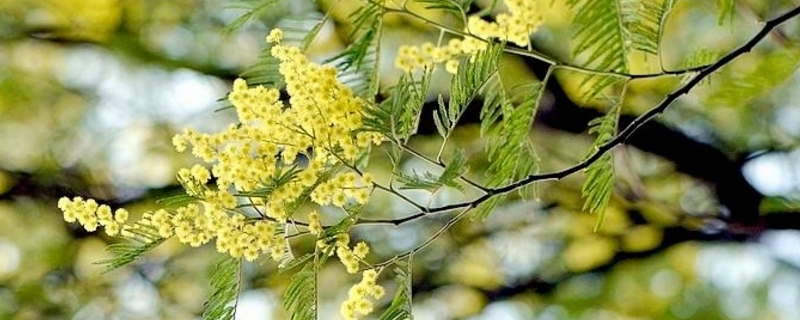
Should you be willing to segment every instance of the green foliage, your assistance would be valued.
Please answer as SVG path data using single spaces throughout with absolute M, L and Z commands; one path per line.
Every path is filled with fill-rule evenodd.
M 414 2 L 420 3 L 424 5 L 426 9 L 431 10 L 438 10 L 446 12 L 455 16 L 460 19 L 466 19 L 466 14 L 474 1 L 472 0 L 414 0 Z
M 364 125 L 367 130 L 379 132 L 393 141 L 399 144 L 405 144 L 411 135 L 417 132 L 419 120 L 422 108 L 425 101 L 432 74 L 431 70 L 426 70 L 419 81 L 414 80 L 413 75 L 405 75 L 399 79 L 397 84 L 389 89 L 390 96 L 377 107 L 368 109 L 368 114 L 364 121 Z
M 189 204 L 197 201 L 197 198 L 190 196 L 186 194 L 179 194 L 172 196 L 166 197 L 156 200 L 156 204 L 161 207 L 166 208 L 175 208 L 185 206 Z
M 203 319 L 224 320 L 233 320 L 236 310 L 236 301 L 239 293 L 241 266 L 243 260 L 229 257 L 220 262 L 216 267 L 211 278 L 212 293 L 204 305 Z
M 445 167 L 442 173 L 438 175 L 426 171 L 422 174 L 415 172 L 411 174 L 407 174 L 400 172 L 396 172 L 399 182 L 402 184 L 401 189 L 423 189 L 431 192 L 435 192 L 444 186 L 451 187 L 463 191 L 464 187 L 459 183 L 456 180 L 464 174 L 468 169 L 465 165 L 467 161 L 463 150 L 460 149 L 453 153 L 453 158 Z
M 626 38 L 630 40 L 632 49 L 641 51 L 653 55 L 659 55 L 658 50 L 662 35 L 663 24 L 669 12 L 672 8 L 674 4 L 674 0 L 649 0 L 645 1 L 633 0 L 620 0 L 621 13 L 624 29 L 627 34 Z
M 356 27 L 350 35 L 353 41 L 346 49 L 336 56 L 326 62 L 335 64 L 340 71 L 340 79 L 351 88 L 360 96 L 368 101 L 373 100 L 378 92 L 378 78 L 377 65 L 379 61 L 379 50 L 381 23 L 381 11 L 375 10 L 368 10 L 371 6 L 365 6 L 353 15 L 359 14 L 356 18 Z M 366 24 L 370 26 L 362 30 L 358 28 L 362 24 Z
M 229 3 L 230 8 L 244 9 L 246 12 L 228 24 L 224 30 L 227 33 L 231 33 L 238 30 L 249 22 L 260 17 L 275 5 L 281 1 L 279 0 L 237 0 Z
M 411 275 L 412 271 L 412 257 L 410 254 L 407 261 L 402 261 L 397 263 L 398 267 L 394 269 L 396 275 L 394 281 L 398 284 L 398 288 L 394 296 L 390 305 L 378 320 L 403 320 L 412 319 L 412 279 Z
M 759 96 L 774 89 L 792 77 L 800 65 L 800 57 L 797 46 L 790 46 L 767 54 L 745 72 L 739 69 L 726 69 L 714 78 L 715 84 L 714 94 L 707 98 L 707 103 L 712 106 L 733 107 L 731 108 L 747 106 L 750 101 Z
M 517 87 L 511 93 L 506 93 L 499 78 L 485 89 L 484 104 L 481 111 L 481 134 L 488 138 L 487 149 L 487 158 L 489 165 L 486 171 L 487 180 L 486 185 L 490 187 L 497 187 L 520 179 L 538 171 L 538 161 L 529 136 L 544 87 L 543 83 L 538 82 Z M 478 207 L 473 218 L 484 219 L 493 211 L 494 207 L 504 199 L 507 195 L 499 195 Z M 524 193 L 520 188 L 520 194 Z
M 269 49 L 267 47 L 259 56 L 256 63 L 249 67 L 243 72 L 239 76 L 246 80 L 250 86 L 259 85 L 263 85 L 273 87 L 284 87 L 284 82 L 282 76 L 279 74 L 278 69 L 280 64 L 280 60 L 271 56 Z
M 599 215 L 595 227 L 595 231 L 598 230 L 603 221 L 605 211 L 613 191 L 614 179 L 613 156 L 609 153 L 605 153 L 598 160 L 591 164 L 586 169 L 586 179 L 582 188 L 582 193 L 585 200 L 583 210 Z M 619 102 L 614 101 L 611 110 L 604 116 L 591 121 L 589 133 L 597 135 L 594 145 L 596 148 L 615 138 L 620 111 Z
M 657 56 L 664 22 L 674 3 L 670 0 L 637 1 L 631 0 L 571 0 L 567 3 L 574 8 L 576 12 L 573 23 L 578 26 L 575 37 L 576 42 L 572 52 L 575 57 L 582 56 L 586 58 L 585 65 L 595 70 L 622 73 L 629 73 L 629 55 L 635 50 Z M 620 77 L 593 75 L 585 77 L 581 85 L 582 96 L 584 100 L 591 100 L 597 97 L 605 90 L 619 81 Z
M 339 78 L 365 100 L 372 101 L 378 92 L 378 71 L 380 39 L 384 10 L 378 3 L 369 2 L 350 15 L 349 19 L 353 23 L 353 28 L 348 35 L 351 44 L 338 55 L 328 60 L 327 63 L 333 63 L 340 71 Z
M 281 20 L 276 27 L 280 28 L 283 32 L 283 38 L 282 43 L 287 45 L 296 46 L 306 51 L 321 29 L 328 20 L 329 16 L 327 15 L 322 15 L 317 12 L 311 12 L 309 13 L 297 16 L 291 16 Z
M 735 15 L 735 11 L 736 1 L 734 0 L 717 0 L 717 5 L 719 9 L 717 20 L 717 23 L 720 25 L 725 24 L 726 20 L 731 21 Z
M 133 240 L 126 240 L 134 243 L 118 243 L 109 245 L 105 250 L 110 253 L 115 257 L 96 262 L 98 264 L 105 265 L 105 272 L 109 272 L 135 261 L 141 256 L 161 244 L 166 239 L 156 238 L 149 242 Z
M 290 167 L 286 167 L 283 171 L 278 172 L 268 181 L 262 181 L 263 187 L 250 191 L 242 191 L 237 194 L 237 196 L 255 197 L 262 198 L 267 198 L 277 189 L 293 180 L 302 169 L 296 165 Z
M 113 255 L 114 257 L 96 262 L 98 264 L 105 265 L 105 272 L 109 272 L 133 262 L 143 255 L 161 244 L 165 239 L 159 236 L 157 230 L 151 226 L 140 223 L 136 223 L 130 229 L 126 229 L 134 236 L 124 238 L 124 242 L 112 244 L 107 247 L 106 251 Z
M 625 29 L 624 16 L 635 15 L 634 11 L 620 5 L 618 0 L 571 0 L 567 3 L 576 10 L 575 16 L 573 21 L 578 27 L 575 38 L 577 42 L 573 49 L 573 56 L 587 55 L 585 64 L 598 70 L 624 72 L 628 72 L 627 57 L 631 49 L 633 39 L 629 39 L 629 32 Z M 623 8 L 630 11 L 626 13 L 622 13 Z
M 316 319 L 316 284 L 315 263 L 308 263 L 299 271 L 293 276 L 291 281 L 284 294 L 284 306 L 286 310 L 290 312 L 292 320 L 309 320 Z
M 681 65 L 682 68 L 686 69 L 704 66 L 714 62 L 719 58 L 719 54 L 704 48 L 702 48 L 689 55 L 685 58 Z
M 468 61 L 460 63 L 457 73 L 452 79 L 450 87 L 450 99 L 446 108 L 440 96 L 439 110 L 434 112 L 434 118 L 437 129 L 442 136 L 446 139 L 448 138 L 466 109 L 484 86 L 489 82 L 492 77 L 497 71 L 497 65 L 502 54 L 503 44 L 492 42 L 487 48 L 476 55 Z
M 517 98 L 504 96 L 498 106 L 502 114 L 502 119 L 491 124 L 486 124 L 486 133 L 490 139 L 487 145 L 487 156 L 490 164 L 486 174 L 489 178 L 487 184 L 494 187 L 519 179 L 535 172 L 537 168 L 535 154 L 529 138 L 529 134 L 535 117 L 543 87 L 542 83 L 534 83 L 517 88 L 522 91 Z M 482 119 L 483 123 L 489 123 L 495 115 L 496 111 L 487 111 Z

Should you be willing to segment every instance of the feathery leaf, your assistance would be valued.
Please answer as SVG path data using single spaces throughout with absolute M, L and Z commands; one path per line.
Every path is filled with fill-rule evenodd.
M 211 278 L 212 293 L 208 300 L 204 304 L 203 319 L 224 320 L 233 320 L 236 312 L 236 302 L 239 292 L 241 259 L 228 257 L 217 265 Z
M 110 245 L 105 249 L 110 253 L 115 257 L 96 262 L 96 264 L 105 265 L 104 272 L 109 272 L 119 268 L 135 261 L 141 256 L 161 244 L 166 239 L 160 238 L 156 238 L 148 242 L 136 240 L 131 240 L 135 243 L 118 243 Z
M 233 1 L 228 5 L 232 8 L 245 9 L 246 12 L 228 24 L 223 31 L 227 33 L 232 33 L 238 30 L 249 22 L 263 15 L 269 9 L 281 0 L 239 0 L 237 1 Z
M 137 222 L 130 226 L 124 227 L 123 231 L 131 235 L 122 238 L 124 242 L 109 245 L 106 249 L 113 257 L 96 262 L 96 264 L 105 265 L 105 272 L 109 272 L 138 260 L 139 257 L 153 249 L 162 243 L 165 239 L 160 236 L 157 229 L 152 226 Z
M 411 275 L 412 269 L 411 256 L 410 254 L 407 261 L 401 261 L 397 263 L 398 267 L 393 270 L 396 272 L 395 281 L 398 285 L 398 288 L 390 305 L 380 317 L 379 320 L 405 320 L 412 319 L 412 315 L 411 311 L 412 305 L 412 279 Z
M 426 9 L 431 10 L 438 10 L 446 12 L 453 15 L 459 19 L 464 19 L 473 1 L 474 0 L 414 0 L 414 2 L 418 2 L 424 5 Z
M 451 81 L 450 88 L 450 99 L 446 107 L 440 98 L 439 110 L 434 111 L 434 120 L 438 121 L 437 128 L 441 127 L 440 131 L 444 131 L 443 137 L 448 138 L 457 124 L 467 107 L 483 88 L 492 81 L 493 75 L 495 75 L 504 44 L 492 42 L 485 49 L 469 59 L 470 60 L 461 63 L 456 74 Z
M 507 93 L 502 86 L 500 80 L 496 79 L 493 83 L 486 87 L 484 104 L 481 114 L 481 129 L 482 135 L 488 138 L 487 149 L 487 157 L 490 163 L 486 173 L 487 179 L 486 184 L 490 187 L 496 187 L 515 181 L 538 171 L 538 161 L 529 137 L 529 133 L 535 117 L 543 87 L 542 83 L 535 83 L 518 87 Z M 480 205 L 473 215 L 473 219 L 484 219 L 491 213 L 493 208 L 503 200 L 507 195 L 499 195 L 494 198 Z M 521 188 L 520 193 L 524 193 Z
M 800 53 L 798 47 L 791 46 L 768 53 L 753 66 L 746 71 L 736 70 L 729 68 L 725 69 L 714 77 L 714 86 L 713 95 L 706 99 L 707 104 L 713 106 L 722 106 L 733 108 L 746 105 L 756 97 L 772 90 L 792 77 L 800 66 Z
M 316 311 L 316 277 L 314 269 L 314 263 L 307 263 L 305 267 L 296 273 L 292 278 L 290 283 L 284 293 L 284 306 L 286 310 L 290 312 L 292 320 L 311 320 L 315 319 Z
M 598 215 L 594 229 L 597 231 L 603 222 L 605 210 L 609 202 L 613 190 L 614 178 L 613 158 L 610 153 L 606 153 L 586 168 L 586 177 L 582 189 L 582 194 L 584 198 L 583 210 Z M 589 123 L 590 127 L 589 134 L 598 134 L 594 144 L 595 148 L 613 139 L 616 135 L 617 127 L 620 111 L 619 101 L 614 101 L 610 111 L 604 116 L 594 119 Z
M 584 56 L 586 65 L 594 70 L 626 73 L 630 72 L 628 58 L 632 51 L 636 50 L 657 56 L 662 34 L 662 27 L 669 12 L 674 4 L 674 0 L 649 0 L 645 1 L 629 0 L 569 0 L 568 3 L 576 12 L 573 23 L 578 26 L 576 33 L 576 43 L 573 48 L 573 56 Z M 604 91 L 619 81 L 621 77 L 591 75 L 586 77 L 581 83 L 582 98 L 587 101 L 597 98 Z
M 462 176 L 468 169 L 465 165 L 467 161 L 464 151 L 460 149 L 453 154 L 451 161 L 445 167 L 441 174 L 437 175 L 431 172 L 426 171 L 421 175 L 415 171 L 411 174 L 406 174 L 401 172 L 397 172 L 398 182 L 402 184 L 401 189 L 422 189 L 427 190 L 433 193 L 437 191 L 444 186 L 451 187 L 463 191 L 464 187 L 455 180 Z
M 417 132 L 422 107 L 425 102 L 427 93 L 432 75 L 432 71 L 428 69 L 423 74 L 419 81 L 415 80 L 412 75 L 408 74 L 401 77 L 396 85 L 390 88 L 390 96 L 378 106 L 367 109 L 367 116 L 364 120 L 364 125 L 367 130 L 379 132 L 393 141 L 398 143 L 403 144 L 407 141 L 409 137 Z
M 717 20 L 718 25 L 723 25 L 727 20 L 728 22 L 732 21 L 735 13 L 735 9 L 736 1 L 734 0 L 717 0 L 717 5 L 719 9 Z

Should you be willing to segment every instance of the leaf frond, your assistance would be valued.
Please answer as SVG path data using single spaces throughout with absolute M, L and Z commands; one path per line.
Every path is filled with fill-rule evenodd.
M 722 25 L 728 22 L 732 21 L 735 14 L 735 10 L 736 2 L 735 0 L 717 0 L 717 5 L 719 9 L 717 20 L 718 25 Z
M 212 292 L 208 300 L 204 304 L 203 319 L 224 320 L 233 320 L 235 315 L 236 307 L 236 302 L 239 292 L 241 267 L 242 261 L 236 258 L 227 258 L 217 265 L 211 278 L 211 282 Z
M 296 273 L 292 278 L 284 294 L 284 307 L 291 315 L 291 320 L 311 320 L 315 319 L 316 311 L 316 277 L 313 263 L 308 263 L 305 267 Z
M 610 200 L 613 191 L 614 179 L 613 157 L 610 153 L 606 153 L 597 160 L 588 166 L 585 171 L 586 177 L 582 189 L 582 195 L 584 199 L 583 210 L 593 214 L 598 214 L 594 230 L 597 231 L 603 222 L 605 210 Z M 594 144 L 596 148 L 615 138 L 620 111 L 619 101 L 613 101 L 611 109 L 607 114 L 603 116 L 590 121 L 589 126 L 590 126 L 589 133 L 597 135 Z
M 139 259 L 144 254 L 155 248 L 162 243 L 165 239 L 159 237 L 149 241 L 144 241 L 134 240 L 128 243 L 118 243 L 109 245 L 105 250 L 114 256 L 112 258 L 101 260 L 95 263 L 102 265 L 105 265 L 104 272 L 109 272 L 131 263 Z
M 412 279 L 411 274 L 412 270 L 411 257 L 410 255 L 407 261 L 401 261 L 397 263 L 398 267 L 394 269 L 395 275 L 395 281 L 398 285 L 398 288 L 394 296 L 390 305 L 379 318 L 379 320 L 405 320 L 412 319 Z
M 510 92 L 506 92 L 499 82 L 487 87 L 484 103 L 481 115 L 481 133 L 489 140 L 486 147 L 487 159 L 490 164 L 486 171 L 487 180 L 485 184 L 489 187 L 497 187 L 514 181 L 537 172 L 539 168 L 539 162 L 529 138 L 530 131 L 538 108 L 540 95 L 544 87 L 542 83 L 538 82 L 513 88 Z M 495 206 L 501 202 L 505 195 L 500 195 L 478 207 L 472 219 L 485 219 Z M 520 194 L 525 194 L 524 189 L 520 189 Z
M 674 4 L 674 0 L 650 0 L 646 1 L 630 0 L 569 0 L 568 4 L 576 11 L 573 21 L 577 26 L 574 46 L 572 53 L 574 57 L 585 57 L 585 65 L 595 70 L 626 73 L 630 72 L 629 57 L 634 50 L 658 56 L 664 23 Z M 619 81 L 620 77 L 600 76 L 587 76 L 580 84 L 583 100 L 591 100 L 597 97 L 605 90 Z
M 482 90 L 487 85 L 492 81 L 496 74 L 497 68 L 504 44 L 491 41 L 485 49 L 469 59 L 466 63 L 461 63 L 456 74 L 451 81 L 450 88 L 450 98 L 446 107 L 440 98 L 439 109 L 434 112 L 434 120 L 438 122 L 436 127 L 441 127 L 440 131 L 444 133 L 443 137 L 448 138 L 452 131 L 464 113 L 466 109 Z
M 368 108 L 367 115 L 364 120 L 364 125 L 367 130 L 378 132 L 396 142 L 403 145 L 411 136 L 417 132 L 422 108 L 425 102 L 432 75 L 432 70 L 426 69 L 421 78 L 417 80 L 410 74 L 405 75 L 400 78 L 397 84 L 389 89 L 389 98 L 385 100 L 375 107 Z
M 415 171 L 411 174 L 400 172 L 396 173 L 399 183 L 401 184 L 400 189 L 422 189 L 427 190 L 433 193 L 445 186 L 453 188 L 463 192 L 464 187 L 455 180 L 460 177 L 469 169 L 465 166 L 467 159 L 463 150 L 459 149 L 453 155 L 451 160 L 444 168 L 441 174 L 437 175 L 427 171 L 422 174 L 420 174 Z
M 281 0 L 240 0 L 229 3 L 229 7 L 232 8 L 243 9 L 247 11 L 229 23 L 223 30 L 226 33 L 232 33 L 240 29 L 249 22 L 260 17 L 280 1 Z
M 774 89 L 791 78 L 800 66 L 800 55 L 797 47 L 787 47 L 766 54 L 757 63 L 746 71 L 726 69 L 721 73 L 714 77 L 714 89 L 711 96 L 706 99 L 708 105 L 720 107 L 734 108 L 747 106 L 753 99 Z
M 461 20 L 465 18 L 469 9 L 473 2 L 473 0 L 415 0 L 413 1 L 421 4 L 428 10 L 433 10 L 442 11 L 452 15 Z

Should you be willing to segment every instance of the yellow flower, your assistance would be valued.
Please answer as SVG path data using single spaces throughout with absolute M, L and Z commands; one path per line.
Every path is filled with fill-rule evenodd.
M 283 36 L 283 34 L 282 30 L 276 28 L 272 30 L 266 38 L 266 41 L 271 44 L 279 44 Z

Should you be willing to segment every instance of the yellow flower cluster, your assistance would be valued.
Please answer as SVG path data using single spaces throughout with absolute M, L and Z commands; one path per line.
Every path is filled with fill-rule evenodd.
M 337 207 L 344 207 L 351 197 L 357 204 L 365 204 L 369 198 L 371 188 L 371 184 L 364 181 L 372 179 L 368 178 L 360 177 L 356 172 L 346 172 L 344 173 L 339 173 L 329 180 L 323 182 L 318 185 L 311 194 L 311 200 L 320 205 L 327 205 L 331 204 Z
M 202 207 L 197 204 L 189 204 L 171 211 L 160 209 L 154 212 L 145 213 L 140 223 L 152 227 L 158 231 L 159 236 L 164 238 L 175 237 L 182 243 L 195 247 L 202 245 L 216 237 L 216 247 L 219 253 L 226 253 L 235 258 L 243 257 L 249 261 L 253 261 L 263 253 L 269 253 L 274 260 L 278 260 L 283 256 L 285 249 L 285 243 L 283 235 L 280 231 L 280 224 L 275 222 L 262 220 L 251 223 L 245 222 L 245 216 L 241 214 L 228 215 L 224 209 L 213 203 L 202 201 Z
M 489 22 L 478 16 L 470 16 L 464 31 L 470 35 L 460 39 L 451 39 L 446 46 L 438 47 L 430 43 L 426 43 L 421 46 L 401 46 L 395 61 L 395 66 L 405 72 L 409 72 L 444 62 L 446 69 L 449 73 L 456 74 L 458 67 L 457 57 L 463 55 L 472 55 L 485 48 L 486 44 L 483 40 L 494 38 L 511 42 L 524 48 L 530 44 L 529 36 L 538 29 L 542 23 L 543 18 L 537 11 L 536 1 L 528 0 L 504 0 L 505 5 L 508 9 L 508 13 L 501 13 L 496 16 L 495 22 Z
M 240 191 L 255 190 L 264 187 L 266 182 L 295 169 L 290 167 L 301 153 L 309 159 L 309 164 L 298 171 L 292 180 L 275 188 L 268 197 L 260 200 L 266 205 L 266 216 L 284 223 L 292 213 L 285 209 L 310 190 L 313 200 L 320 205 L 344 206 L 352 199 L 361 205 L 366 202 L 372 186 L 356 173 L 340 173 L 328 180 L 321 178 L 325 172 L 341 161 L 352 163 L 371 146 L 380 144 L 384 139 L 378 133 L 361 131 L 363 114 L 368 104 L 337 79 L 337 69 L 331 66 L 323 66 L 310 62 L 297 47 L 281 45 L 281 31 L 275 28 L 266 39 L 273 44 L 271 54 L 280 60 L 279 72 L 284 78 L 290 99 L 287 107 L 280 99 L 278 90 L 261 86 L 249 88 L 244 79 L 237 79 L 228 98 L 235 108 L 241 123 L 216 134 L 203 134 L 188 130 L 172 139 L 179 153 L 191 146 L 193 155 L 212 165 L 211 172 L 216 179 L 218 197 L 231 187 Z M 208 176 L 201 170 L 183 170 L 182 181 L 207 181 Z
M 103 226 L 106 233 L 110 236 L 117 235 L 120 231 L 122 226 L 128 218 L 129 214 L 126 210 L 121 208 L 116 210 L 113 215 L 110 207 L 106 205 L 99 205 L 95 200 L 91 199 L 85 200 L 80 197 L 76 197 L 71 200 L 63 196 L 58 202 L 58 207 L 63 213 L 64 220 L 68 222 L 77 222 L 83 226 L 87 231 L 95 231 L 98 226 Z
M 345 267 L 348 273 L 353 274 L 357 273 L 359 269 L 359 262 L 365 258 L 369 252 L 369 246 L 364 242 L 359 242 L 352 248 L 349 247 L 350 239 L 349 235 L 345 233 L 340 233 L 330 239 L 319 239 L 317 242 L 317 246 L 321 249 L 325 250 L 332 245 L 335 246 L 335 252 L 341 262 Z
M 472 42 L 469 43 L 465 46 L 463 41 L 459 39 L 451 39 L 446 46 L 437 47 L 430 43 L 426 43 L 419 47 L 410 45 L 404 45 L 400 47 L 397 57 L 395 61 L 395 66 L 405 72 L 410 72 L 426 66 L 432 67 L 439 63 L 446 62 L 446 70 L 452 74 L 456 74 L 458 67 L 458 62 L 457 57 L 470 51 Z
M 370 313 L 373 309 L 374 300 L 380 299 L 385 293 L 384 288 L 377 284 L 377 280 L 378 272 L 372 269 L 363 272 L 362 280 L 350 289 L 348 295 L 348 299 L 341 305 L 340 312 L 344 319 L 351 320 L 357 320 L 362 316 Z
M 496 38 L 514 43 L 519 46 L 524 47 L 529 45 L 530 35 L 542 25 L 543 17 L 537 11 L 536 1 L 526 0 L 504 0 L 505 4 L 508 9 L 509 13 L 501 13 L 496 16 L 495 22 L 489 22 L 476 16 L 471 16 L 468 20 L 466 31 L 480 38 L 486 39 L 491 38 Z
M 206 164 L 178 170 L 178 178 L 188 194 L 200 200 L 179 208 L 145 213 L 141 220 L 131 225 L 120 226 L 127 218 L 127 212 L 119 209 L 114 217 L 107 206 L 98 206 L 94 200 L 64 199 L 58 202 L 66 221 L 78 221 L 90 232 L 103 225 L 109 235 L 121 232 L 124 237 L 134 238 L 142 234 L 156 234 L 164 238 L 174 237 L 184 244 L 196 247 L 215 239 L 217 251 L 252 261 L 264 253 L 277 260 L 287 251 L 283 228 L 297 202 L 308 196 L 319 206 L 331 205 L 342 208 L 351 203 L 366 204 L 372 189 L 372 177 L 355 171 L 344 172 L 340 169 L 342 161 L 351 166 L 372 146 L 380 144 L 384 139 L 379 133 L 361 131 L 364 112 L 368 104 L 338 80 L 336 68 L 311 63 L 298 48 L 280 44 L 282 32 L 275 28 L 266 39 L 273 44 L 271 54 L 280 60 L 279 72 L 284 78 L 290 99 L 288 105 L 284 104 L 277 89 L 260 86 L 250 88 L 243 79 L 236 79 L 228 99 L 235 108 L 240 122 L 219 132 L 210 134 L 187 130 L 173 138 L 173 144 L 179 153 L 188 149 Z M 370 250 L 363 242 L 352 249 L 348 248 L 349 236 L 342 234 L 336 237 L 336 252 L 351 273 L 357 272 L 359 262 Z M 269 219 L 251 219 L 238 209 L 240 192 L 262 191 L 263 196 L 249 196 L 250 203 L 263 209 L 257 211 Z M 323 231 L 319 213 L 314 210 L 308 216 L 310 233 L 320 235 Z M 299 154 L 308 159 L 307 165 L 297 167 Z M 216 188 L 206 186 L 214 177 Z

